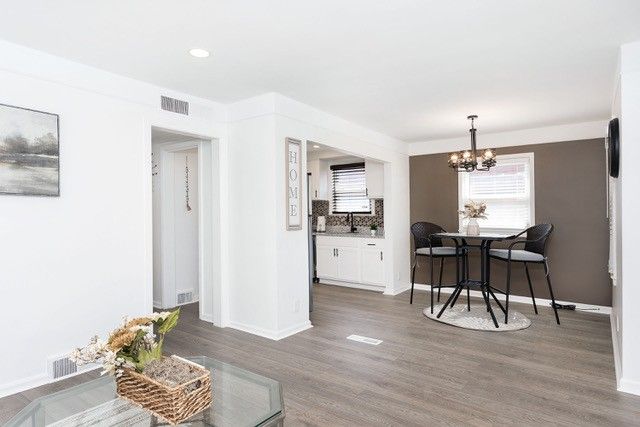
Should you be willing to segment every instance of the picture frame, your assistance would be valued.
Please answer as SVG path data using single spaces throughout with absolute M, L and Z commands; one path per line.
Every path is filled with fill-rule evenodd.
M 302 170 L 301 166 L 302 158 L 302 145 L 301 141 L 296 139 L 287 137 L 285 140 L 285 186 L 286 228 L 288 231 L 301 230 L 303 221 L 302 190 Z
M 56 197 L 60 197 L 60 146 L 59 115 L 43 111 L 0 103 L 0 195 L 14 195 Z

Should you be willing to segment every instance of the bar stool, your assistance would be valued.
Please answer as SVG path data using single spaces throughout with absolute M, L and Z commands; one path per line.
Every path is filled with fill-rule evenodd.
M 548 258 L 546 254 L 546 248 L 547 242 L 553 230 L 553 224 L 539 224 L 531 227 L 514 237 L 523 236 L 526 232 L 526 240 L 522 240 L 516 241 L 510 244 L 507 249 L 490 249 L 490 257 L 496 259 L 507 262 L 507 271 L 505 315 L 505 323 L 508 322 L 511 270 L 511 264 L 515 262 L 524 264 L 527 279 L 534 308 L 535 313 L 538 314 L 533 288 L 528 267 L 528 263 L 544 265 L 545 275 L 551 298 L 557 324 L 560 324 L 559 317 L 552 288 L 548 263 Z M 524 249 L 511 249 L 518 244 L 524 244 Z
M 435 237 L 431 237 L 434 233 L 446 232 L 442 227 L 436 224 L 428 222 L 416 222 L 411 227 L 411 232 L 413 236 L 415 249 L 412 270 L 410 304 L 413 302 L 413 297 L 415 281 L 415 275 L 418 257 L 429 257 L 430 265 L 430 283 L 431 313 L 433 313 L 433 292 L 434 288 L 438 288 L 438 303 L 440 300 L 440 291 L 442 287 L 453 287 L 457 285 L 442 285 L 442 277 L 445 259 L 457 256 L 455 247 L 443 246 L 442 239 Z M 439 281 L 437 285 L 434 284 L 433 275 L 433 263 L 434 259 L 440 259 Z M 458 249 L 458 255 L 463 255 L 463 249 Z

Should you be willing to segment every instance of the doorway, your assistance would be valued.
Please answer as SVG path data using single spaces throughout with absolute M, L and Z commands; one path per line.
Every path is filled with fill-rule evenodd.
M 215 210 L 219 203 L 214 203 L 217 173 L 215 167 L 217 157 L 213 155 L 214 149 L 212 140 L 193 135 L 160 129 L 152 128 L 152 201 L 153 223 L 153 305 L 155 309 L 165 310 L 179 306 L 201 319 L 215 323 L 215 313 L 220 311 L 219 283 L 213 273 L 215 261 L 219 255 L 219 237 L 215 231 L 214 222 L 218 217 Z

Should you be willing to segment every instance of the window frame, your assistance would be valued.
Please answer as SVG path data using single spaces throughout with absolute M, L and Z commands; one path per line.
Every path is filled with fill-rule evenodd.
M 352 212 L 354 215 L 367 216 L 375 215 L 373 204 L 366 194 L 367 193 L 366 184 L 366 166 L 365 162 L 359 162 L 355 162 L 330 164 L 328 177 L 329 181 L 329 186 L 331 193 L 329 198 L 330 204 L 330 215 L 345 215 Z M 365 196 L 369 201 L 369 211 L 355 211 L 351 212 L 343 211 L 336 211 L 334 203 L 335 195 L 335 191 L 333 175 L 334 171 L 336 170 L 355 169 L 361 166 L 365 175 Z
M 527 152 L 525 153 L 506 154 L 495 156 L 498 163 L 502 160 L 517 159 L 527 158 L 529 165 L 529 223 L 528 228 L 535 224 L 535 165 L 534 161 L 535 157 L 533 152 Z M 463 196 L 465 193 L 465 184 L 468 188 L 469 172 L 458 172 L 458 209 L 463 210 L 465 201 Z M 506 227 L 491 227 L 483 226 L 481 221 L 480 226 L 482 231 L 509 234 L 522 231 L 525 229 Z M 464 224 L 466 220 L 459 214 L 458 221 L 459 232 L 464 232 L 465 228 Z M 486 173 L 481 171 L 473 173 Z

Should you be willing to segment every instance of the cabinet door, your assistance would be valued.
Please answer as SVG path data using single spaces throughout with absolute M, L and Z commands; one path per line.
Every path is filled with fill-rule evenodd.
M 317 245 L 316 250 L 316 269 L 318 278 L 334 279 L 338 279 L 337 264 L 337 258 L 334 246 Z
M 362 282 L 369 284 L 384 284 L 384 252 L 379 248 L 362 248 Z
M 383 163 L 372 161 L 365 161 L 365 175 L 368 198 L 384 198 L 384 167 Z
M 356 247 L 337 247 L 338 254 L 337 258 L 338 262 L 338 279 L 341 280 L 351 282 L 360 282 L 360 250 Z

